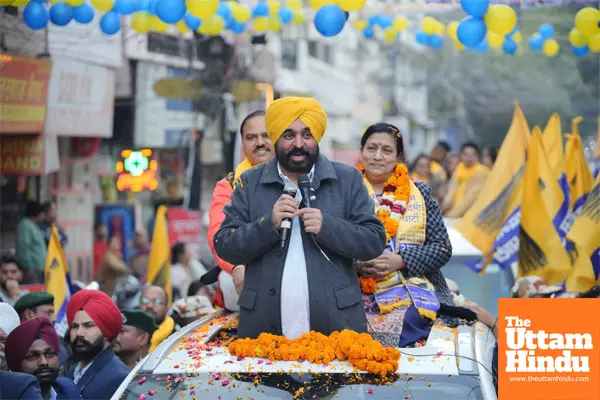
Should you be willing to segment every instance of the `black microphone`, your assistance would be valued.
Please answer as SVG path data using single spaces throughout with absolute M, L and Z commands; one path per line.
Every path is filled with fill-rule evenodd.
M 280 230 L 280 241 L 281 249 L 285 249 L 289 240 L 292 224 L 292 220 L 289 218 L 285 218 L 281 221 Z M 294 198 L 296 197 L 297 191 L 295 187 L 290 183 L 286 183 L 284 189 L 284 193 Z
M 307 207 L 311 208 L 311 202 L 316 200 L 315 190 L 312 187 L 311 182 L 307 175 L 302 175 L 298 177 L 298 186 L 301 191 L 303 199 Z

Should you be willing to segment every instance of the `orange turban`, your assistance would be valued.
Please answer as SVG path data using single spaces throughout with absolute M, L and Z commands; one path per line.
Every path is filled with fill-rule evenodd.
M 117 337 L 121 330 L 123 321 L 122 315 L 119 309 L 113 301 L 105 293 L 95 290 L 81 290 L 72 296 L 67 305 L 67 320 L 70 327 L 77 312 L 81 310 L 85 311 L 98 327 L 107 340 L 111 341 Z
M 299 119 L 310 129 L 311 133 L 317 142 L 320 142 L 327 128 L 327 115 L 318 101 L 313 98 L 291 97 L 275 100 L 268 108 L 265 117 L 265 121 L 268 134 L 273 144 L 275 144 L 284 131 L 295 121 Z

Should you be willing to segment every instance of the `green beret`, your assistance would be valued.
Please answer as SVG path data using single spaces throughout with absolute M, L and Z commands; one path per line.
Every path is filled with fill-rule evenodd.
M 20 297 L 14 305 L 14 309 L 19 313 L 25 310 L 30 308 L 34 308 L 41 305 L 54 305 L 54 297 L 52 294 L 45 292 L 29 292 Z
M 123 325 L 133 326 L 138 328 L 152 335 L 158 328 L 154 318 L 149 314 L 143 311 L 139 310 L 122 310 L 123 320 Z

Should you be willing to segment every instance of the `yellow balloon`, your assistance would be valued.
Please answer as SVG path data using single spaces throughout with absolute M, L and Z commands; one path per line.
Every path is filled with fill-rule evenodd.
M 447 27 L 448 34 L 454 41 L 458 40 L 457 35 L 457 31 L 459 23 L 458 21 L 453 21 L 449 23 Z
M 287 6 L 293 9 L 301 9 L 302 7 L 302 0 L 287 0 L 287 3 L 286 1 Z
M 543 52 L 546 56 L 553 57 L 557 56 L 560 50 L 560 47 L 557 41 L 553 39 L 549 39 L 544 42 L 543 48 Z
M 600 33 L 597 34 L 588 38 L 587 43 L 588 46 L 591 51 L 595 53 L 599 53 L 600 51 Z
M 266 32 L 269 28 L 269 19 L 266 17 L 257 17 L 252 21 L 252 25 L 255 32 Z
M 600 32 L 600 28 L 598 25 L 600 22 L 600 10 L 592 7 L 587 7 L 582 9 L 576 14 L 575 19 L 575 26 L 582 35 L 587 37 L 592 36 Z
M 170 25 L 162 21 L 159 17 L 154 15 L 153 17 L 152 15 L 152 21 L 151 23 L 153 32 L 162 33 L 168 32 L 167 31 Z
M 12 4 L 13 7 L 22 7 L 28 4 L 30 0 L 14 0 L 14 2 Z
M 516 31 L 512 36 L 512 39 L 515 43 L 520 44 L 521 44 L 522 40 L 522 35 L 520 31 Z
M 273 32 L 280 32 L 282 28 L 282 26 L 281 19 L 277 16 L 273 16 L 269 18 L 269 30 Z
M 587 41 L 586 39 L 577 28 L 572 28 L 570 32 L 569 33 L 569 40 L 572 45 L 577 47 L 581 47 L 585 45 Z
M 491 5 L 488 10 L 484 18 L 488 29 L 500 35 L 506 35 L 513 31 L 517 24 L 517 16 L 514 10 L 509 6 L 501 4 L 497 5 Z
M 85 3 L 87 1 L 85 0 L 67 0 L 66 3 L 73 7 L 77 7 Z
M 391 43 L 396 41 L 398 35 L 398 31 L 396 31 L 393 27 L 389 27 L 385 29 L 384 34 L 384 40 Z
M 304 21 L 304 14 L 302 10 L 296 10 L 298 11 L 294 11 L 294 16 L 292 20 L 292 24 L 295 25 L 301 25 Z
M 398 16 L 400 17 L 396 17 L 393 23 L 393 28 L 399 32 L 401 32 L 407 29 L 409 24 L 408 20 L 407 18 L 403 16 Z
M 487 31 L 487 36 L 488 44 L 493 48 L 501 48 L 503 45 L 504 41 L 504 37 L 495 33 L 491 31 Z
M 353 11 L 357 11 L 363 8 L 368 0 L 336 0 L 336 4 L 345 11 L 351 12 Z
M 422 21 L 421 24 L 421 28 L 423 32 L 429 35 L 435 34 L 437 30 L 438 25 L 438 21 L 434 18 L 430 16 L 426 16 Z
M 361 31 L 365 29 L 368 25 L 368 22 L 364 20 L 355 20 L 354 22 L 353 20 L 353 25 L 356 30 Z
M 457 40 L 453 40 L 455 47 L 459 50 L 463 50 L 467 47 L 466 46 L 462 44 L 459 40 L 455 39 Z
M 94 8 L 99 11 L 103 12 L 107 12 L 113 9 L 113 0 L 91 0 L 91 3 Z
M 201 19 L 207 19 L 215 14 L 219 6 L 219 0 L 186 0 L 186 4 L 188 12 L 194 16 Z
M 335 0 L 308 0 L 310 8 L 311 7 L 314 11 L 318 10 L 325 5 L 332 4 L 336 3 L 335 2 Z
M 268 0 L 267 3 L 269 11 L 269 15 L 272 16 L 276 16 L 278 13 L 281 7 L 281 5 L 278 1 L 274 0 Z
M 176 28 L 177 28 L 179 32 L 183 34 L 188 32 L 189 31 L 190 31 L 189 27 L 188 27 L 183 19 L 178 22 L 177 21 Z
M 232 11 L 232 16 L 234 20 L 241 23 L 245 23 L 250 20 L 251 16 L 251 9 L 246 5 L 236 4 L 236 6 Z
M 131 25 L 134 30 L 139 33 L 147 33 L 150 29 L 152 25 L 151 15 L 147 12 L 136 12 L 132 14 Z
M 446 28 L 443 23 L 442 23 L 438 21 L 436 28 L 436 32 L 435 33 L 441 36 L 444 36 L 446 32 Z
M 5 7 L 10 6 L 16 1 L 14 0 L 0 0 L 0 6 Z

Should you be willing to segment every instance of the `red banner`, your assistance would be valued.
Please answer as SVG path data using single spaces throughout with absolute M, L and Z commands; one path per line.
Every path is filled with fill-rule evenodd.
M 201 234 L 202 216 L 200 212 L 187 210 L 182 207 L 169 207 L 167 213 L 168 229 L 170 246 L 172 247 L 176 242 L 182 242 L 190 246 L 190 247 L 198 260 L 200 256 L 199 251 L 201 240 Z
M 43 132 L 50 79 L 52 66 L 52 62 L 48 60 L 39 60 L 3 54 L 0 58 L 0 105 L 0 133 L 19 134 L 39 134 Z
M 34 137 L 30 136 L 0 136 L 0 173 L 7 175 L 39 175 L 44 173 L 45 167 L 45 141 L 43 136 Z

